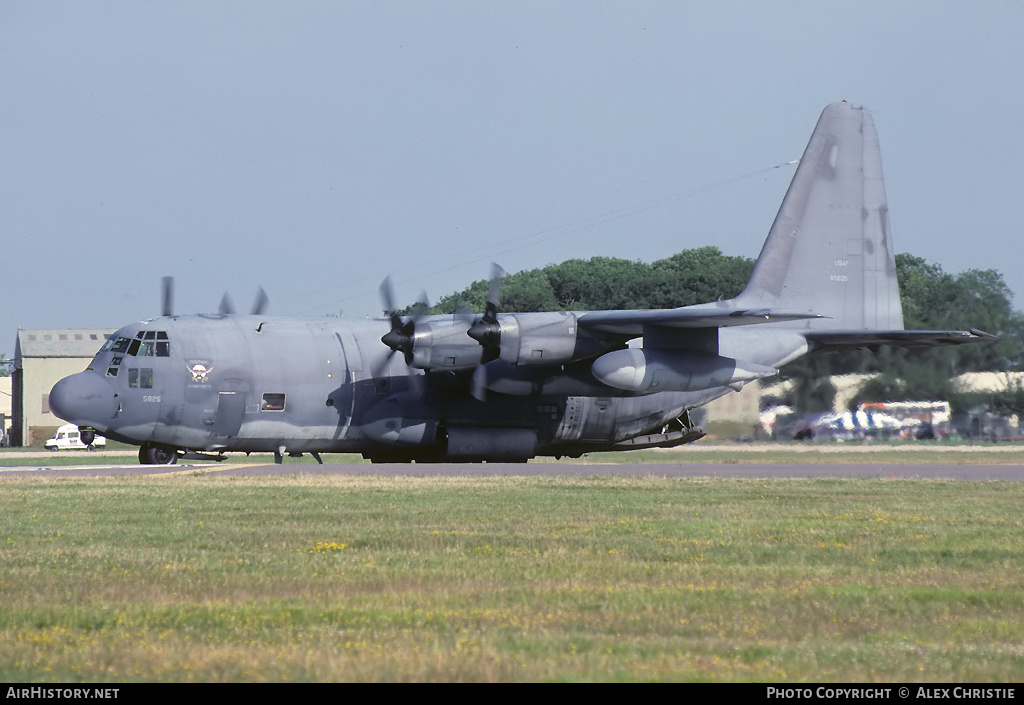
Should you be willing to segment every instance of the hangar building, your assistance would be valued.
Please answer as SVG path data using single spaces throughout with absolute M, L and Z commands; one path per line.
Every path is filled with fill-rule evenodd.
M 84 370 L 114 329 L 75 329 L 39 330 L 19 329 L 15 349 L 15 367 L 12 378 L 12 405 L 11 446 L 24 446 L 40 440 L 36 434 L 47 434 L 64 422 L 52 414 L 49 408 L 49 393 L 55 383 L 64 377 Z

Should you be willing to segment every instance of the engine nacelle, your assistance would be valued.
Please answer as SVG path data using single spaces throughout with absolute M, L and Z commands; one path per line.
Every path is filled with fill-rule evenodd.
M 411 367 L 432 370 L 448 370 L 474 367 L 487 360 L 485 351 L 489 345 L 497 345 L 497 358 L 511 365 L 544 366 L 559 365 L 593 356 L 599 349 L 588 336 L 579 337 L 576 316 L 565 312 L 543 312 L 539 313 L 506 314 L 494 321 L 475 340 L 472 333 L 482 322 L 442 318 L 417 322 L 414 330 L 409 337 L 402 337 L 403 332 L 391 333 L 393 341 L 382 339 L 394 349 L 408 349 L 401 346 L 411 346 L 411 352 L 406 359 Z
M 504 315 L 499 319 L 501 333 L 499 359 L 513 365 L 549 365 L 566 363 L 578 358 L 577 351 L 577 320 L 574 315 L 564 312 L 536 313 Z
M 727 386 L 738 390 L 744 384 L 753 380 L 777 374 L 777 369 L 704 352 L 655 349 L 632 348 L 610 352 L 600 357 L 592 364 L 592 371 L 595 377 L 608 386 L 632 392 L 695 391 Z
M 470 325 L 470 321 L 450 320 L 441 319 L 417 323 L 412 339 L 413 345 L 410 366 L 421 369 L 443 370 L 473 367 L 480 363 L 481 355 L 480 346 L 466 335 Z

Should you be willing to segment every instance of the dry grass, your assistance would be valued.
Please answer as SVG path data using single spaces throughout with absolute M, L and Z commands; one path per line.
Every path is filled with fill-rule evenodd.
M 185 475 L 123 479 L 0 480 L 0 678 L 7 680 L 325 681 L 714 680 L 795 681 L 1015 681 L 1024 677 L 1024 541 L 1021 484 L 907 480 L 790 480 L 623 478 L 222 477 Z

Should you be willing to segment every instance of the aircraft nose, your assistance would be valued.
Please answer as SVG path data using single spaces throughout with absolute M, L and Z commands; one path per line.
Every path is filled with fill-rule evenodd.
M 89 426 L 102 430 L 106 429 L 111 418 L 116 414 L 118 406 L 115 391 L 104 378 L 92 371 L 84 371 L 62 379 L 55 384 L 49 395 L 50 410 L 61 419 L 80 426 Z

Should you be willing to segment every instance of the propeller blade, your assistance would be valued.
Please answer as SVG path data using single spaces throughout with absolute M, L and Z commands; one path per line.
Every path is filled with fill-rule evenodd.
M 387 275 L 380 285 L 379 290 L 384 307 L 384 314 L 391 317 L 395 312 L 393 289 L 390 275 Z
M 229 315 L 235 313 L 234 306 L 228 293 L 225 292 L 219 304 L 218 311 L 221 314 Z
M 408 376 L 409 385 L 412 392 L 417 399 L 423 396 L 423 395 L 426 390 L 426 375 L 413 373 Z
M 479 401 L 486 401 L 487 379 L 486 365 L 480 365 L 473 372 L 470 388 L 470 392 L 473 397 Z
M 471 325 L 476 315 L 470 306 L 464 301 L 460 299 L 456 303 L 455 310 L 453 314 L 453 321 L 460 323 L 467 323 Z
M 487 300 L 488 305 L 493 304 L 495 311 L 500 305 L 500 292 L 506 272 L 500 265 L 492 262 L 492 269 L 490 283 L 490 287 Z
M 169 316 L 173 315 L 173 298 L 174 278 L 170 276 L 166 276 L 162 278 L 162 305 L 161 310 L 163 316 Z
M 375 379 L 387 376 L 388 371 L 391 360 L 397 351 L 398 350 L 393 349 L 388 354 L 381 362 L 381 363 L 374 367 L 372 371 L 372 378 Z
M 427 312 L 430 308 L 430 302 L 426 291 L 422 290 L 419 299 L 413 307 L 413 314 L 416 319 L 420 319 L 427 314 Z
M 266 311 L 269 301 L 266 293 L 261 285 L 258 290 L 251 311 L 251 315 L 261 315 Z

